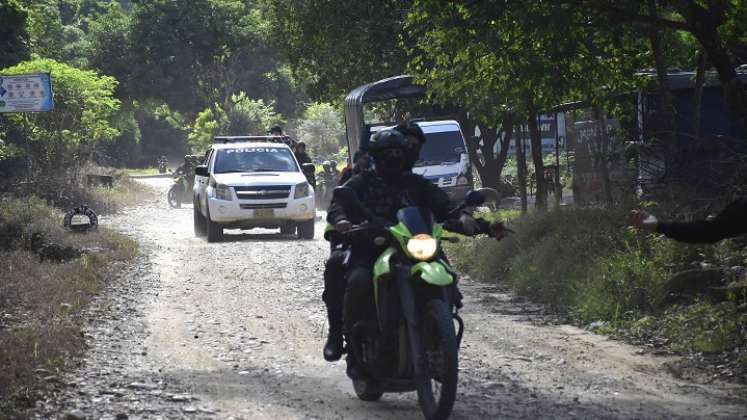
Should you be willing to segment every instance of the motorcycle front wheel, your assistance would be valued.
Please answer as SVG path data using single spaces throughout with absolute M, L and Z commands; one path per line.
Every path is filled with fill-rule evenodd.
M 174 184 L 169 190 L 167 196 L 168 202 L 171 208 L 181 208 L 181 196 L 180 198 L 181 190 L 181 186 L 178 184 Z
M 420 337 L 421 374 L 416 376 L 419 404 L 427 420 L 445 420 L 451 415 L 456 396 L 458 376 L 458 355 L 457 342 L 452 315 L 444 301 L 435 298 L 426 304 L 422 314 Z
M 370 380 L 363 380 L 353 380 L 353 386 L 357 397 L 361 400 L 369 402 L 374 402 L 380 400 L 384 393 L 378 389 Z

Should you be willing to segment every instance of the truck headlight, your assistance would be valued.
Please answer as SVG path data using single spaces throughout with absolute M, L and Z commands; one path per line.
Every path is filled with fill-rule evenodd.
M 432 258 L 436 253 L 438 247 L 435 239 L 429 235 L 425 234 L 418 234 L 408 241 L 406 246 L 409 253 L 416 259 L 422 261 L 426 261 Z
M 214 188 L 215 194 L 216 199 L 228 201 L 232 201 L 231 187 L 221 184 L 216 184 Z
M 300 183 L 295 186 L 295 190 L 294 199 L 297 199 L 306 197 L 310 195 L 310 187 L 308 183 L 306 182 L 302 182 L 304 183 Z

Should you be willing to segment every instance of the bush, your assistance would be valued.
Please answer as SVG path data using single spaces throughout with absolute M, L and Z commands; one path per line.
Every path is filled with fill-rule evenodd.
M 746 252 L 733 247 L 727 242 L 714 246 L 693 247 L 654 235 L 642 235 L 623 226 L 625 210 L 585 209 L 565 209 L 544 213 L 534 213 L 508 224 L 516 232 L 500 242 L 484 238 L 449 246 L 456 268 L 478 279 L 503 282 L 519 294 L 545 304 L 552 309 L 583 325 L 602 324 L 608 333 L 620 328 L 635 336 L 658 337 L 671 344 L 671 348 L 678 351 L 726 351 L 746 343 L 747 317 L 738 314 L 738 304 L 744 306 L 747 301 L 743 288 L 733 287 L 737 292 L 727 292 L 729 301 L 719 305 L 700 300 L 691 305 L 669 307 L 666 285 L 673 273 L 701 264 L 715 264 L 727 267 L 745 263 Z M 746 281 L 738 276 L 732 282 Z

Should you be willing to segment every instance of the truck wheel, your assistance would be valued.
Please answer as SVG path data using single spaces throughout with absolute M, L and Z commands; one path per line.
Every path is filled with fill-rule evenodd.
M 196 202 L 193 205 L 193 213 L 194 233 L 196 237 L 204 237 L 206 234 L 205 218 L 200 214 L 199 209 Z
M 294 234 L 296 230 L 296 226 L 293 224 L 289 223 L 289 224 L 282 225 L 280 228 L 280 233 L 284 235 L 287 235 Z
M 304 239 L 313 239 L 315 231 L 315 219 L 310 219 L 312 220 L 305 221 L 298 224 L 297 229 L 298 234 L 299 238 Z
M 219 242 L 223 240 L 223 228 L 218 224 L 212 221 L 210 218 L 209 208 L 205 210 L 207 214 L 205 218 L 206 227 L 207 235 L 207 242 L 211 243 L 215 242 Z

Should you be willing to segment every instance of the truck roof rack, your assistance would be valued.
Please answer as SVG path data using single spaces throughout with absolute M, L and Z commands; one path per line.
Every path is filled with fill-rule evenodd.
M 246 136 L 216 136 L 212 139 L 214 143 L 221 143 L 225 144 L 235 142 L 248 142 L 252 141 L 259 142 L 264 142 L 281 143 L 285 144 L 294 142 L 294 140 L 288 136 L 266 135 L 248 135 Z

